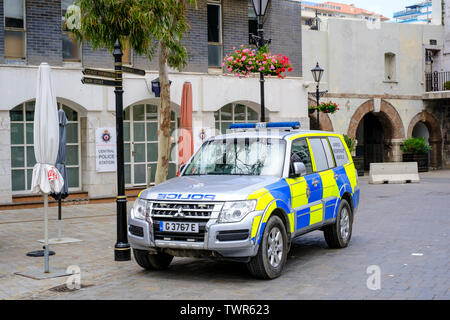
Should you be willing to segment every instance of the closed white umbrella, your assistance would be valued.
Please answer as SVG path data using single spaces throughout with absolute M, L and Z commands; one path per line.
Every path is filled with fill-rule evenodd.
M 51 79 L 51 71 L 50 66 L 46 63 L 42 63 L 38 68 L 36 99 L 34 119 L 34 150 L 36 163 L 33 169 L 31 191 L 35 193 L 42 193 L 44 198 L 44 206 L 45 236 L 44 240 L 45 252 L 45 267 L 44 272 L 49 273 L 49 263 L 48 258 L 49 254 L 48 241 L 48 194 L 52 192 L 59 193 L 64 184 L 63 178 L 55 166 L 59 145 L 59 128 L 57 104 Z

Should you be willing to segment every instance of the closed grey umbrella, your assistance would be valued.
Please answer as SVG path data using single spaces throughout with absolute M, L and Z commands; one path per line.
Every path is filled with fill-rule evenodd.
M 64 183 L 63 187 L 59 193 L 55 193 L 49 194 L 56 200 L 58 200 L 58 240 L 61 240 L 61 224 L 62 214 L 61 216 L 62 207 L 61 200 L 68 196 L 68 184 L 66 166 L 65 164 L 66 160 L 66 128 L 68 121 L 65 113 L 62 108 L 58 110 L 59 132 L 59 145 L 57 158 L 55 166 L 58 170 L 64 179 Z

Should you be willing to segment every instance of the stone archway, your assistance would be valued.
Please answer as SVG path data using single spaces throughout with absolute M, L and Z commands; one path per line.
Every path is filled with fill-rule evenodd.
M 401 162 L 402 160 L 400 145 L 405 137 L 405 132 L 402 120 L 394 106 L 385 100 L 380 100 L 379 108 L 375 109 L 374 99 L 367 101 L 360 105 L 351 118 L 348 130 L 347 135 L 352 138 L 356 137 L 358 127 L 363 119 L 368 115 L 372 116 L 381 124 L 383 136 L 383 142 L 381 148 L 378 152 L 381 152 L 380 158 L 384 160 L 381 161 Z
M 422 111 L 413 117 L 408 127 L 408 138 L 412 136 L 414 127 L 421 121 L 427 127 L 429 134 L 429 143 L 432 148 L 430 152 L 430 167 L 437 168 L 441 166 L 442 160 L 442 135 L 439 122 L 432 114 L 426 111 Z
M 326 113 L 321 113 L 319 117 L 320 125 L 318 129 L 317 126 L 317 111 L 314 111 L 316 112 L 310 114 L 308 113 L 310 121 L 310 130 L 314 127 L 317 129 L 325 131 L 333 132 L 334 131 L 332 123 L 330 118 L 328 114 Z M 317 105 L 316 101 L 310 98 L 308 98 L 308 106 L 315 106 Z

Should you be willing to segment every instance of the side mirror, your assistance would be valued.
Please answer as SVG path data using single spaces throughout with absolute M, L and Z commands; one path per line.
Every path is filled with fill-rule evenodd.
M 294 173 L 296 177 L 300 177 L 305 175 L 306 173 L 306 168 L 303 162 L 294 162 L 293 165 L 294 169 Z

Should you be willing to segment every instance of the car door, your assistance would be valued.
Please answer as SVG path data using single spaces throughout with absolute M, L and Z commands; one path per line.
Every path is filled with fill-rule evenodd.
M 333 218 L 334 212 L 337 204 L 340 197 L 340 192 L 338 186 L 342 177 L 334 171 L 336 164 L 331 148 L 330 144 L 329 139 L 324 137 L 320 139 L 325 152 L 328 164 L 329 169 L 320 173 L 322 178 L 323 188 L 323 199 L 322 199 L 324 207 L 324 220 Z
M 294 211 L 295 227 L 295 233 L 299 233 L 311 225 L 311 220 L 314 224 L 317 219 L 317 215 L 322 213 L 321 192 L 321 182 L 320 175 L 314 173 L 314 166 L 312 160 L 310 148 L 306 138 L 300 138 L 292 141 L 290 160 L 291 165 L 290 172 L 290 176 L 292 176 L 293 170 L 292 163 L 297 161 L 304 162 L 306 169 L 306 176 L 286 179 L 291 189 L 291 195 L 292 207 Z

